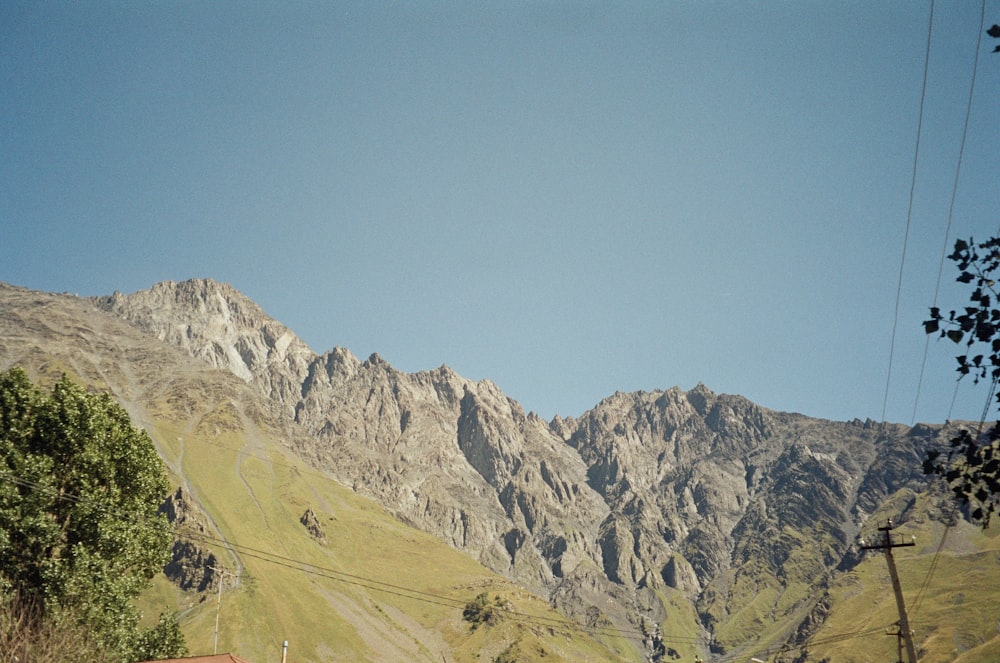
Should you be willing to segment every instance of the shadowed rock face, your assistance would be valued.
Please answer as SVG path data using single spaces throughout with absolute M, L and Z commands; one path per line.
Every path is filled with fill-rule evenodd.
M 428 531 L 545 597 L 582 622 L 608 620 L 624 628 L 663 617 L 663 595 L 679 595 L 692 604 L 706 633 L 717 633 L 765 587 L 773 592 L 776 604 L 766 619 L 793 635 L 824 618 L 823 589 L 836 567 L 854 563 L 847 550 L 861 523 L 891 494 L 904 486 L 921 489 L 921 451 L 941 433 L 937 428 L 833 422 L 766 410 L 738 396 L 718 395 L 700 384 L 693 389 L 613 394 L 577 419 L 542 420 L 524 410 L 489 381 L 471 382 L 445 367 L 411 374 L 399 372 L 376 354 L 363 362 L 341 347 L 319 355 L 232 287 L 207 280 L 159 284 L 144 292 L 93 299 L 95 306 L 212 366 L 229 371 L 259 391 L 314 438 L 306 456 L 348 486 L 379 501 L 405 521 Z
M 184 590 L 201 592 L 217 588 L 220 581 L 217 569 L 221 566 L 214 553 L 188 540 L 179 539 L 174 541 L 170 560 L 164 568 L 165 576 Z M 176 529 L 188 530 L 203 535 L 208 533 L 206 519 L 201 509 L 181 486 L 165 500 L 159 510 Z

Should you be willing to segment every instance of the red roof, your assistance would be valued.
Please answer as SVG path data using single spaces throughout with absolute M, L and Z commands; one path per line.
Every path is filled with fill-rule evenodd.
M 250 663 L 249 661 L 228 653 L 215 655 L 187 657 L 185 658 L 161 659 L 154 661 L 148 661 L 144 663 Z

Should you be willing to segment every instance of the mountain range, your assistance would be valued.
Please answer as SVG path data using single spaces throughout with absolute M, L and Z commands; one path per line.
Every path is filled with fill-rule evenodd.
M 770 410 L 737 395 L 717 394 L 704 385 L 610 395 L 580 416 L 544 420 L 525 410 L 490 380 L 469 381 L 446 366 L 415 373 L 400 372 L 376 353 L 362 360 L 340 346 L 320 354 L 230 285 L 207 279 L 160 283 L 137 293 L 84 298 L 0 284 L 0 370 L 20 365 L 41 382 L 65 373 L 97 389 L 109 390 L 154 440 L 177 487 L 163 507 L 178 531 L 173 560 L 146 598 L 150 610 L 161 604 L 178 610 L 194 654 L 212 637 L 252 660 L 271 660 L 280 640 L 291 639 L 290 660 L 521 660 L 750 660 L 876 661 L 895 656 L 895 608 L 883 560 L 860 552 L 856 540 L 889 520 L 922 542 L 898 555 L 922 661 L 1000 661 L 1000 540 L 963 520 L 944 491 L 920 471 L 926 450 L 945 445 L 958 424 L 908 426 L 865 420 L 838 422 Z M 462 616 L 483 593 L 482 622 Z M 210 629 L 218 614 L 228 628 Z

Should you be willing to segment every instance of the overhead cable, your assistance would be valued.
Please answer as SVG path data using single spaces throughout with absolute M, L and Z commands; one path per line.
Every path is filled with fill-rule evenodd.
M 952 226 L 955 202 L 957 195 L 970 119 L 978 70 L 979 56 L 985 24 L 985 10 L 986 0 L 981 1 L 981 11 L 976 43 L 973 70 L 967 98 L 965 115 L 953 185 L 951 191 L 947 221 L 934 291 L 932 307 L 937 307 L 939 292 Z M 913 409 L 911 417 L 911 425 L 915 424 L 916 415 L 924 374 L 929 345 L 930 335 L 925 335 L 925 340 Z M 955 400 L 954 394 L 946 418 L 950 420 Z M 957 395 L 957 380 L 955 390 Z
M 881 420 L 885 421 L 891 378 L 898 321 L 905 262 L 911 224 L 921 135 L 931 47 L 931 40 L 935 2 L 931 0 L 923 76 L 919 107 L 917 128 L 912 168 L 911 182 L 908 207 L 900 261 L 889 353 Z

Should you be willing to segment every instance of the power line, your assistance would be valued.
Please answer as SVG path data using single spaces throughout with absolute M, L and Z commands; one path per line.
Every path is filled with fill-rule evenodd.
M 974 64 L 969 89 L 957 163 L 950 199 L 947 221 L 933 297 L 933 307 L 937 307 L 937 303 L 951 229 L 953 221 L 954 206 L 957 195 L 973 101 L 978 69 L 979 56 L 985 24 L 985 8 L 986 0 L 981 1 L 981 13 L 975 49 Z M 930 335 L 925 335 L 925 341 L 911 420 L 911 426 L 915 420 L 924 374 L 929 345 Z M 954 397 L 948 411 L 948 418 L 951 419 L 951 412 L 954 402 Z
M 929 66 L 934 9 L 934 0 L 931 0 L 922 88 L 919 107 L 917 131 L 914 153 L 907 215 L 901 255 L 890 344 L 888 365 L 881 420 L 885 421 L 892 370 L 895 342 L 898 324 L 904 269 L 912 216 L 922 124 Z
M 202 534 L 187 533 L 188 538 L 201 538 L 207 543 L 223 546 L 248 557 L 269 561 L 274 560 L 265 559 L 260 555 L 268 555 L 282 561 L 286 567 L 294 563 L 353 578 L 358 580 L 371 582 L 400 590 L 421 593 L 417 590 L 396 586 L 360 576 L 355 576 L 328 568 L 318 567 L 310 563 L 283 557 L 274 553 L 258 550 L 224 539 Z M 281 462 L 240 449 L 221 444 L 207 439 L 199 439 L 198 442 L 206 444 L 241 455 L 298 471 L 303 474 L 310 474 L 328 481 L 334 480 L 330 476 L 318 471 L 304 470 L 297 465 Z M 614 627 L 581 627 L 585 630 L 613 630 L 615 634 L 645 636 L 644 632 Z M 566 622 L 553 618 L 539 618 L 549 619 L 561 625 L 573 625 L 577 622 Z M 669 640 L 664 637 L 664 642 L 680 642 L 686 639 L 680 635 Z M 692 643 L 701 643 L 704 639 L 694 638 L 687 638 Z M 389 590 L 376 587 L 367 588 L 394 594 Z M 520 614 L 509 610 L 503 614 L 512 615 Z M 433 594 L 427 595 L 434 598 L 444 598 Z M 466 602 L 461 602 L 461 606 L 451 606 L 464 608 Z M 341 578 L 330 578 L 336 580 L 348 581 Z M 298 569 L 311 573 L 309 569 Z M 320 572 L 313 575 L 325 575 Z M 400 594 L 409 598 L 417 598 Z
M 227 539 L 179 528 L 176 533 L 179 538 L 202 542 L 211 545 L 225 545 L 248 557 L 279 564 L 314 575 L 318 575 L 350 584 L 420 600 L 431 599 L 441 605 L 452 607 L 464 607 L 465 602 L 440 595 L 381 581 L 368 577 L 348 573 L 241 544 L 235 543 Z
M 950 198 L 948 215 L 937 275 L 932 306 L 936 308 L 953 219 L 954 207 L 959 183 L 972 107 L 978 70 L 979 56 L 985 24 L 985 0 L 982 0 L 980 18 L 975 48 L 973 72 L 970 83 L 955 175 Z M 939 543 L 932 558 L 928 571 L 919 589 L 914 603 L 913 612 L 915 616 L 919 613 L 922 603 L 941 558 L 942 552 L 957 512 L 957 507 L 953 505 Z M 911 423 L 915 421 L 928 352 L 930 336 L 926 335 Z M 955 386 L 947 417 L 950 420 L 958 389 L 958 379 Z M 996 387 L 995 379 L 987 399 L 987 408 L 992 399 L 992 394 Z M 978 427 L 981 431 L 987 412 L 985 408 Z
M 868 636 L 884 631 L 894 625 L 887 624 L 882 626 L 864 630 L 832 635 L 819 639 L 807 639 L 804 643 L 796 645 L 785 645 L 753 651 L 749 654 L 743 652 L 730 654 L 714 660 L 715 663 L 727 663 L 731 661 L 745 661 L 748 656 L 762 656 L 769 657 L 807 649 L 812 646 L 831 644 Z
M 919 589 L 915 599 L 912 611 L 916 620 L 933 576 L 936 571 L 938 564 L 955 516 L 957 509 L 953 507 L 948 517 L 941 539 L 933 556 L 927 573 Z
M 179 536 L 209 544 L 230 546 L 244 556 L 279 565 L 312 575 L 393 595 L 452 608 L 465 608 L 467 601 L 353 574 L 248 546 L 209 535 L 184 530 Z M 503 615 L 513 617 L 515 621 L 530 622 L 540 626 L 607 636 L 645 636 L 643 631 L 609 626 L 585 626 L 569 620 L 530 614 L 505 608 Z M 663 641 L 697 645 L 703 641 L 699 638 L 680 636 L 665 636 Z

